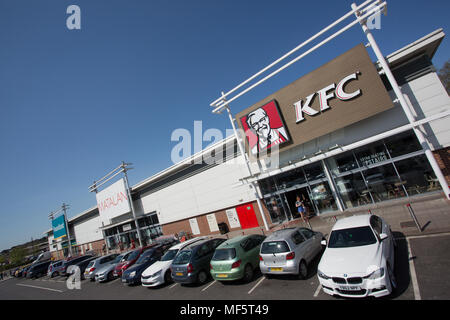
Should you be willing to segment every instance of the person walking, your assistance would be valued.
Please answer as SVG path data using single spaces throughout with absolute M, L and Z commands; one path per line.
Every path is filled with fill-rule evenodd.
M 305 220 L 305 207 L 303 202 L 300 197 L 300 196 L 297 195 L 296 198 L 295 207 L 296 205 L 297 210 L 301 217 L 304 222 Z

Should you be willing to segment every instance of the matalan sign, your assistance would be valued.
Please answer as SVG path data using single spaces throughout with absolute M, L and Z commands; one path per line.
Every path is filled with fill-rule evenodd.
M 125 180 L 121 179 L 107 188 L 96 194 L 97 204 L 101 220 L 106 225 L 111 224 L 110 220 L 113 218 L 129 212 L 131 211 L 130 205 L 124 181 Z
M 246 148 L 252 159 L 266 152 L 276 145 L 283 151 L 297 146 L 378 114 L 393 107 L 393 103 L 379 75 L 364 46 L 360 44 L 317 69 L 309 73 L 250 107 L 237 114 L 239 126 L 243 129 L 246 135 Z

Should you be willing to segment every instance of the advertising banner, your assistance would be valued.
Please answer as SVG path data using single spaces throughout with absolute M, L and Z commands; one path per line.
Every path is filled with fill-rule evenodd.
M 235 208 L 230 209 L 226 210 L 226 213 L 230 227 L 231 228 L 240 228 L 241 226 L 237 213 Z
M 116 182 L 103 190 L 97 193 L 96 194 L 97 204 L 101 220 L 105 225 L 109 225 L 112 218 L 122 215 L 131 211 L 130 205 L 125 185 L 124 179 L 121 179 Z
M 246 149 L 251 159 L 255 159 L 259 155 L 267 154 L 270 149 L 275 145 L 279 146 L 280 152 L 294 147 L 380 113 L 393 107 L 393 103 L 364 45 L 360 44 L 313 71 L 309 73 L 250 107 L 242 111 L 236 115 L 240 127 L 246 134 Z
M 67 232 L 65 222 L 65 217 L 63 213 L 62 215 L 61 215 L 57 217 L 52 220 L 52 226 L 54 238 L 55 240 L 61 238 L 65 236 L 67 236 Z
M 189 221 L 191 229 L 193 235 L 197 235 L 201 233 L 200 232 L 197 220 L 196 218 L 191 218 L 193 219 L 189 219 Z
M 219 231 L 218 225 L 217 222 L 215 215 L 216 214 L 210 214 L 206 216 L 209 226 L 211 232 Z

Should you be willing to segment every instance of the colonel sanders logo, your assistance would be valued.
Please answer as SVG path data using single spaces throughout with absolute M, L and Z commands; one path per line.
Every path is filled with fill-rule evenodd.
M 265 150 L 267 151 L 275 145 L 280 145 L 290 140 L 275 100 L 273 100 L 263 106 L 251 112 L 240 119 L 248 140 L 250 153 L 256 156 L 256 155 Z

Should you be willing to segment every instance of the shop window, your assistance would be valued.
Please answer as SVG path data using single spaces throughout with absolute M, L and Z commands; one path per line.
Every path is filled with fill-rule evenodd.
M 388 150 L 392 158 L 406 154 L 421 150 L 422 149 L 413 131 L 408 131 L 385 139 L 385 143 Z
M 325 174 L 320 163 L 313 163 L 315 164 L 308 165 L 304 167 L 303 166 L 305 174 L 308 181 L 311 181 L 325 178 Z
M 326 159 L 326 162 L 329 169 L 332 173 L 336 175 L 342 173 L 352 170 L 357 169 L 358 165 L 354 156 L 352 152 L 346 152 L 346 153 L 333 157 Z
M 363 171 L 363 174 L 367 185 L 372 195 L 373 199 L 377 202 L 405 196 L 405 194 L 402 185 L 405 183 L 399 179 L 392 164 L 381 166 L 371 169 Z
M 407 191 L 409 195 L 413 195 L 442 189 L 441 188 L 440 185 L 425 155 L 422 155 L 396 162 L 395 163 L 396 167 Z
M 281 188 L 289 188 L 295 185 L 299 185 L 304 184 L 306 183 L 306 179 L 302 169 L 298 167 L 298 169 L 291 170 L 285 173 L 278 175 L 275 180 L 276 180 L 277 185 Z
M 271 219 L 272 223 L 278 223 L 283 221 L 286 220 L 286 214 L 285 212 L 279 196 L 274 196 L 272 197 L 266 198 L 264 199 L 267 210 L 268 209 Z
M 357 159 L 359 164 L 361 167 L 374 165 L 375 164 L 380 163 L 389 159 L 389 156 L 383 143 L 384 142 L 378 141 L 380 142 L 373 143 L 355 150 L 355 155 Z
M 258 181 L 258 183 L 261 189 L 261 192 L 264 194 L 269 194 L 277 191 L 276 188 L 274 180 L 272 177 L 271 177 Z
M 311 199 L 315 202 L 316 206 L 321 213 L 329 211 L 337 210 L 337 206 L 329 186 L 328 183 L 324 181 L 317 184 L 311 186 Z
M 344 203 L 347 208 L 355 207 L 372 203 L 369 191 L 360 172 L 356 173 L 350 174 L 335 179 L 336 186 L 339 193 Z

